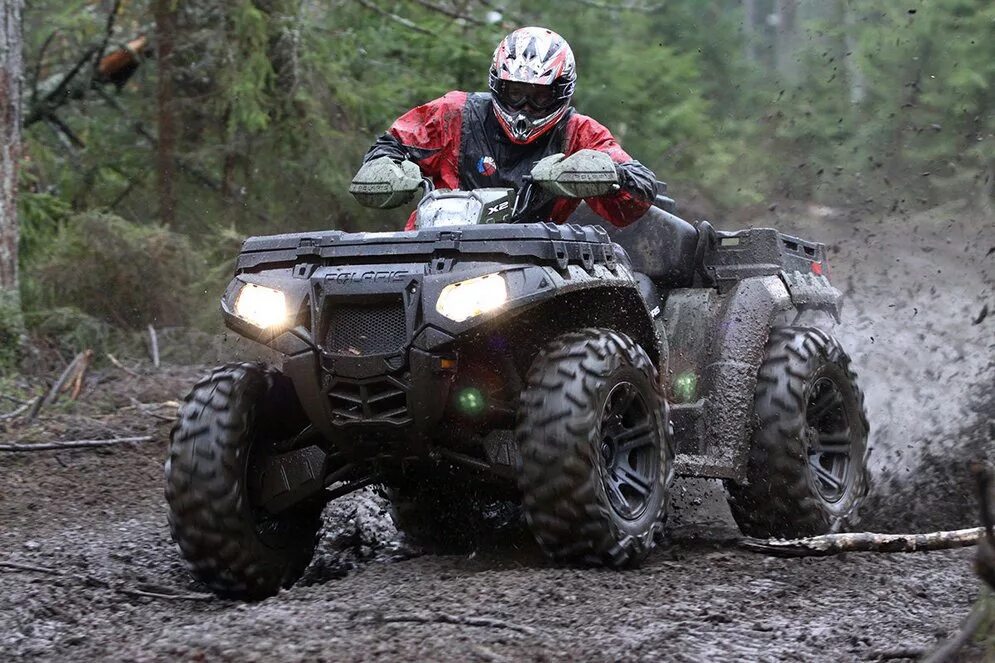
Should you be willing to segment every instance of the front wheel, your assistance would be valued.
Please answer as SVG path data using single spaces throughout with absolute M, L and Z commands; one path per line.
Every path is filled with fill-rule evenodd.
M 181 406 L 178 420 L 171 433 L 169 455 L 165 467 L 168 516 L 172 536 L 195 575 L 220 595 L 254 599 L 266 598 L 297 580 L 311 560 L 321 522 L 322 503 L 313 501 L 297 505 L 274 516 L 252 502 L 253 468 L 274 445 L 298 434 L 304 425 L 293 416 L 296 397 L 288 380 L 278 373 L 254 364 L 234 364 L 220 367 L 196 385 Z
M 673 454 L 667 403 L 658 381 L 656 368 L 643 349 L 625 335 L 604 329 L 587 329 L 557 337 L 540 352 L 528 374 L 519 409 L 516 431 L 522 462 L 519 482 L 526 520 L 544 551 L 557 560 L 621 567 L 637 563 L 650 552 L 665 515 L 673 469 Z
M 745 482 L 727 482 L 732 515 L 745 535 L 756 537 L 794 538 L 836 532 L 856 522 L 857 513 L 868 492 L 867 441 L 869 428 L 862 397 L 848 356 L 835 338 L 816 328 L 786 327 L 772 330 L 755 392 L 755 428 L 752 439 Z

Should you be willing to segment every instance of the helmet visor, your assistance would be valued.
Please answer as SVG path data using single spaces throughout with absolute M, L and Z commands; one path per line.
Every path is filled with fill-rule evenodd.
M 533 84 L 514 81 L 501 81 L 499 88 L 500 101 L 513 110 L 525 110 L 544 111 L 554 107 L 559 100 L 559 96 L 554 86 Z

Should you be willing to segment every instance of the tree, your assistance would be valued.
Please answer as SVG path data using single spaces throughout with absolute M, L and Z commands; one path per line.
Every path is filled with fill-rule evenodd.
M 17 302 L 18 280 L 18 253 L 19 233 L 16 206 L 17 181 L 21 142 L 21 94 L 23 63 L 22 52 L 21 0 L 6 0 L 0 8 L 0 298 L 4 295 L 3 290 L 13 294 L 13 299 Z
M 0 7 L 0 374 L 16 360 L 22 334 L 22 326 L 18 274 L 19 229 L 16 203 L 19 161 L 21 148 L 21 95 L 23 64 L 22 45 L 21 0 L 6 0 Z
M 158 71 L 157 84 L 158 128 L 157 161 L 160 220 L 167 225 L 172 225 L 175 220 L 176 197 L 175 192 L 175 153 L 176 131 L 173 82 L 174 74 L 173 70 L 177 15 L 175 0 L 155 0 L 154 9 L 156 27 Z

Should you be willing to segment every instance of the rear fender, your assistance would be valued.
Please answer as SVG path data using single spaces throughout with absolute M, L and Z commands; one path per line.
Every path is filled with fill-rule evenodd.
M 743 279 L 721 294 L 713 290 L 689 289 L 670 292 L 664 310 L 664 317 L 671 349 L 670 365 L 677 371 L 691 371 L 685 383 L 697 385 L 694 389 L 681 388 L 681 375 L 669 374 L 668 393 L 675 404 L 672 409 L 677 436 L 677 469 L 679 474 L 736 479 L 743 479 L 753 424 L 754 398 L 757 376 L 771 328 L 778 316 L 793 310 L 791 297 L 783 281 L 777 276 L 762 276 Z

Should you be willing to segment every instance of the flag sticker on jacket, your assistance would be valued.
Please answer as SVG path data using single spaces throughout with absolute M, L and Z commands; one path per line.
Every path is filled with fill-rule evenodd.
M 478 172 L 486 176 L 490 176 L 496 173 L 497 169 L 495 160 L 490 156 L 483 156 L 478 160 L 477 167 Z

